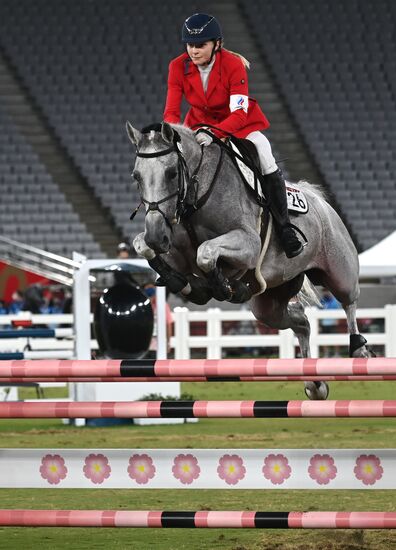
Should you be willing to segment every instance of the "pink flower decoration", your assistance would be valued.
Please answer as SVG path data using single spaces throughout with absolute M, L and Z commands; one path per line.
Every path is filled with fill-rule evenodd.
M 328 484 L 331 480 L 335 478 L 337 474 L 337 469 L 334 463 L 334 459 L 330 455 L 326 454 L 322 455 L 316 454 L 310 460 L 310 465 L 308 469 L 309 476 L 319 484 L 323 485 Z
M 85 464 L 83 468 L 84 475 L 94 483 L 99 484 L 103 483 L 103 481 L 109 477 L 111 472 L 111 468 L 108 463 L 108 459 L 102 454 L 89 454 L 85 459 Z
M 42 458 L 41 465 L 39 470 L 42 478 L 47 480 L 51 484 L 59 484 L 61 480 L 65 479 L 68 471 L 63 458 L 59 455 L 52 455 L 48 454 Z
M 270 480 L 274 484 L 282 484 L 284 480 L 289 478 L 291 474 L 291 467 L 289 466 L 287 457 L 281 454 L 269 454 L 264 460 L 264 465 L 262 469 L 263 474 L 265 478 Z
M 217 472 L 220 478 L 224 480 L 227 484 L 231 485 L 235 485 L 241 480 L 245 477 L 246 472 L 246 468 L 244 467 L 243 460 L 240 456 L 236 455 L 229 455 L 227 454 L 220 458 L 218 467 Z
M 175 478 L 179 479 L 181 483 L 186 484 L 190 484 L 199 477 L 201 470 L 198 464 L 198 459 L 191 454 L 183 455 L 185 454 L 180 454 L 174 458 L 174 464 L 172 470 L 173 474 Z
M 356 478 L 362 481 L 366 485 L 372 485 L 376 483 L 381 478 L 383 474 L 383 470 L 380 459 L 374 455 L 360 455 L 356 460 L 356 465 L 354 471 Z
M 138 455 L 140 454 L 136 454 L 131 456 L 129 460 L 129 465 L 127 469 L 130 478 L 135 480 L 139 484 L 145 484 L 149 482 L 155 475 L 156 469 L 154 465 L 151 457 L 146 454 Z

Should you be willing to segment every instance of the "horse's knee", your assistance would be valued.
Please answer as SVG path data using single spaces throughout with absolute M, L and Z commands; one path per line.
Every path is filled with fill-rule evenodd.
M 210 241 L 206 241 L 200 245 L 197 251 L 197 265 L 203 272 L 207 273 L 215 269 L 218 257 L 218 253 L 215 246 L 210 243 Z
M 137 235 L 133 241 L 133 246 L 136 251 L 137 254 L 149 260 L 153 259 L 155 256 L 155 252 L 150 248 L 149 248 L 144 239 L 144 232 L 141 232 L 141 233 Z

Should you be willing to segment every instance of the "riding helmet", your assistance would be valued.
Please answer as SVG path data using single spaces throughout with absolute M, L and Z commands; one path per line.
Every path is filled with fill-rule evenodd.
M 211 40 L 215 40 L 222 39 L 222 32 L 219 23 L 215 17 L 209 14 L 200 13 L 196 13 L 185 20 L 182 30 L 182 42 L 185 44 L 199 44 Z

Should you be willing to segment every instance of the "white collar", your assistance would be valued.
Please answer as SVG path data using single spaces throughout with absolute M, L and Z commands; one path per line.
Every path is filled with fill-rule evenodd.
M 205 72 L 210 72 L 213 67 L 213 66 L 215 62 L 215 58 L 216 56 L 214 55 L 213 59 L 208 65 L 204 67 L 198 66 L 198 70 L 202 73 L 202 72 L 207 73 Z

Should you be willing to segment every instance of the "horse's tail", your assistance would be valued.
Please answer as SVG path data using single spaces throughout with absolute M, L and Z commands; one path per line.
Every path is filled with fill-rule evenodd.
M 304 307 L 316 306 L 320 308 L 323 307 L 321 303 L 319 293 L 315 287 L 310 281 L 306 275 L 304 275 L 304 279 L 302 287 L 297 296 L 298 299 Z

